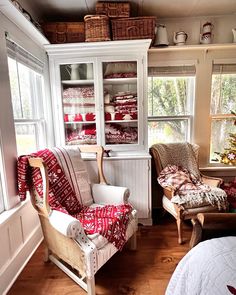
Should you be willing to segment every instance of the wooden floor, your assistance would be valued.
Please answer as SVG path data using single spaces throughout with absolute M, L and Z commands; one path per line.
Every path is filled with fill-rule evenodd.
M 184 224 L 184 235 L 186 242 L 182 245 L 178 245 L 177 240 L 177 231 L 175 221 L 172 217 L 167 214 L 157 225 L 151 226 L 140 226 L 138 233 L 138 247 L 137 251 L 131 251 L 127 249 L 123 249 L 123 251 L 116 254 L 100 269 L 96 275 L 96 295 L 163 295 L 172 273 L 180 260 L 188 250 L 188 244 L 192 229 L 190 223 Z M 87 294 L 58 268 L 58 267 L 51 263 L 43 263 L 43 247 L 41 245 L 33 256 L 8 293 L 8 295 L 39 295 L 84 295 Z

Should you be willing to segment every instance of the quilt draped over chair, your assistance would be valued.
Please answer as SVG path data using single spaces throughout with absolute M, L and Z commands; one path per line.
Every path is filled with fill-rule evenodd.
M 91 294 L 95 294 L 94 279 L 94 274 L 117 250 L 121 250 L 128 239 L 134 234 L 137 229 L 137 225 L 136 212 L 128 202 L 129 192 L 127 188 L 118 187 L 102 184 L 95 184 L 91 187 L 85 165 L 82 159 L 78 148 L 61 148 L 46 149 L 28 156 L 21 156 L 18 160 L 18 185 L 19 195 L 22 201 L 26 198 L 26 191 L 30 189 L 33 206 L 38 210 L 46 242 L 49 249 L 52 253 L 61 258 L 74 267 L 76 263 L 66 258 L 67 254 L 58 255 L 57 249 L 61 245 L 57 245 L 55 251 L 54 241 L 49 241 L 48 236 L 51 229 L 50 226 L 68 239 L 73 239 L 76 243 L 75 247 L 79 245 L 78 258 L 74 257 L 73 259 L 79 259 L 80 251 L 85 252 L 85 265 L 81 269 L 78 265 L 76 268 L 82 276 L 77 282 Z M 103 154 L 103 149 L 95 146 L 94 150 Z M 87 286 L 80 280 L 84 281 L 84 277 L 87 277 Z M 100 173 L 100 177 L 105 181 L 103 173 Z M 98 204 L 99 197 L 103 204 Z M 54 262 L 55 257 L 48 257 Z M 99 166 L 101 171 L 102 166 L 100 162 Z M 100 154 L 99 159 L 103 160 Z M 93 150 L 90 146 L 88 150 Z

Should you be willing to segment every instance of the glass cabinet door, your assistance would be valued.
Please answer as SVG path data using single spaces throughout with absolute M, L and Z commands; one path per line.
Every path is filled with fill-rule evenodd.
M 60 65 L 60 70 L 62 89 L 62 104 L 64 121 L 65 139 L 66 145 L 97 144 L 96 116 L 95 107 L 94 75 L 93 63 L 75 63 L 73 64 L 66 64 Z
M 102 66 L 103 70 L 104 113 L 105 129 L 105 145 L 126 145 L 138 144 L 138 108 L 137 85 L 137 61 L 120 61 L 116 62 L 103 62 Z

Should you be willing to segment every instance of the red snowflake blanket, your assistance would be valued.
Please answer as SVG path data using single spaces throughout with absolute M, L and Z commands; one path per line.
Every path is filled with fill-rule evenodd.
M 129 220 L 129 216 L 132 210 L 131 205 L 126 204 L 114 206 L 112 205 L 108 205 L 101 207 L 92 208 L 81 205 L 55 156 L 51 150 L 46 149 L 27 156 L 22 156 L 18 158 L 18 188 L 20 199 L 25 201 L 26 195 L 26 191 L 29 190 L 30 186 L 34 186 L 40 197 L 42 197 L 42 178 L 39 169 L 33 169 L 29 167 L 28 159 L 31 157 L 39 157 L 43 159 L 48 168 L 49 184 L 49 204 L 51 209 L 60 211 L 70 215 L 79 220 L 82 224 L 86 233 L 89 234 L 98 233 L 104 236 L 110 242 L 114 244 L 117 248 L 121 250 L 125 242 L 125 235 Z

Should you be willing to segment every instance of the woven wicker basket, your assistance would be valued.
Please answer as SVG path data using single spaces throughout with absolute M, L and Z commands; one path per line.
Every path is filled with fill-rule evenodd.
M 44 23 L 42 26 L 45 35 L 51 43 L 63 43 L 80 42 L 84 42 L 85 40 L 85 31 L 84 22 L 52 22 L 50 23 Z
M 152 16 L 149 17 L 137 17 L 129 18 L 111 19 L 113 40 L 123 40 L 140 39 L 144 39 L 149 38 L 153 40 L 154 40 L 155 34 L 156 17 Z
M 88 42 L 104 41 L 108 41 L 111 40 L 110 33 L 109 20 L 108 16 L 104 15 L 88 15 L 84 17 L 85 27 L 85 41 Z
M 96 14 L 100 14 L 109 16 L 111 18 L 115 18 L 119 17 L 121 18 L 130 16 L 130 3 L 126 2 L 105 2 L 101 1 L 96 3 Z

